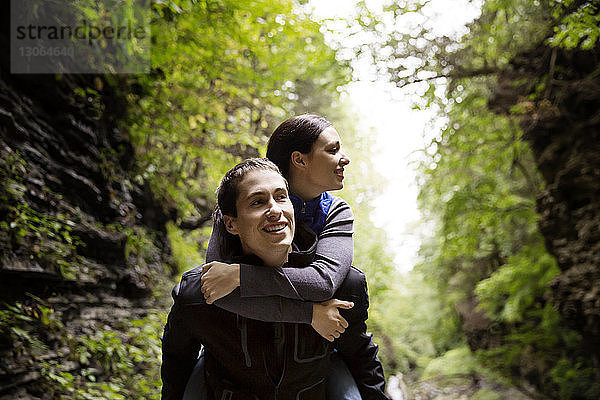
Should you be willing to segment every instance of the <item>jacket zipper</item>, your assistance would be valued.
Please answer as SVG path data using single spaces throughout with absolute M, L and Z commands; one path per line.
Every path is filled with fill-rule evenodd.
M 247 335 L 247 324 L 245 318 L 237 314 L 237 324 L 239 331 L 240 329 L 241 341 L 242 349 L 244 354 L 246 366 L 249 368 L 251 367 L 251 358 L 248 350 Z

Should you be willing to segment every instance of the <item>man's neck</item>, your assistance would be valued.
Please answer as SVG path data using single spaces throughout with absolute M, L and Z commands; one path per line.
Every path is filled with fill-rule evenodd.
M 280 267 L 285 264 L 287 260 L 289 252 L 291 251 L 291 247 L 286 248 L 278 249 L 277 248 L 272 250 L 265 254 L 253 254 L 258 257 L 262 260 L 264 266 L 269 267 Z M 245 253 L 248 255 L 249 253 Z

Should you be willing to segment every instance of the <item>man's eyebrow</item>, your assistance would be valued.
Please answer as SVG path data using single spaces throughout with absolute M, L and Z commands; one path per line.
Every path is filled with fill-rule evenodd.
M 249 193 L 246 197 L 246 199 L 249 199 L 256 196 L 264 195 L 267 191 L 263 189 L 260 189 Z M 274 192 L 284 191 L 288 191 L 286 187 L 278 187 L 276 188 L 275 188 Z
M 260 189 L 249 193 L 246 197 L 247 199 L 264 194 L 265 192 L 264 190 Z

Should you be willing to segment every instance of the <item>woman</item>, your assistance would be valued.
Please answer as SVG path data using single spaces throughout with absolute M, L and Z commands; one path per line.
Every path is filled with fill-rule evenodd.
M 248 319 L 206 303 L 199 290 L 201 271 L 200 266 L 184 274 L 180 283 L 173 291 L 174 303 L 167 322 L 163 338 L 163 362 L 161 370 L 163 381 L 162 399 L 182 399 L 185 384 L 192 371 L 200 347 L 204 346 L 206 386 L 209 399 L 325 399 L 325 385 L 332 346 L 306 324 L 272 323 Z M 223 244 L 229 249 L 232 260 L 256 264 L 256 269 L 270 269 L 280 267 L 285 263 L 291 267 L 308 263 L 314 256 L 316 237 L 309 229 L 300 227 L 298 234 L 294 238 L 295 226 L 293 207 L 288 196 L 287 184 L 275 165 L 265 159 L 249 159 L 239 164 L 226 174 L 218 190 L 218 209 L 215 215 L 216 224 L 224 229 Z M 351 308 L 353 303 L 334 300 L 334 307 Z M 335 322 L 342 324 L 341 317 Z
M 304 114 L 287 119 L 273 133 L 267 147 L 267 157 L 277 165 L 288 180 L 297 220 L 305 222 L 318 236 L 315 259 L 304 268 L 256 269 L 247 264 L 218 262 L 228 260 L 227 253 L 219 244 L 224 233 L 214 228 L 209 245 L 202 287 L 207 302 L 245 317 L 268 321 L 311 323 L 315 330 L 329 341 L 333 341 L 345 331 L 343 326 L 321 326 L 313 317 L 319 308 L 328 304 L 314 304 L 332 298 L 348 275 L 353 257 L 353 214 L 347 203 L 340 198 L 329 195 L 326 190 L 337 190 L 343 188 L 344 168 L 350 161 L 343 151 L 340 137 L 329 121 L 316 115 Z M 338 357 L 329 380 L 329 399 L 354 399 L 359 398 L 384 399 L 384 380 L 381 365 L 376 355 L 377 348 L 366 334 L 364 322 L 368 305 L 368 299 L 355 307 L 364 311 L 364 320 L 354 324 L 347 336 L 353 335 L 355 344 L 365 351 L 358 353 L 352 350 L 340 352 L 346 361 L 346 366 Z

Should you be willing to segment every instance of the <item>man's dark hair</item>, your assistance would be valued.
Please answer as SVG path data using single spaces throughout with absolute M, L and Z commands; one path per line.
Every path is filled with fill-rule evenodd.
M 320 116 L 312 114 L 302 114 L 290 118 L 280 124 L 275 130 L 268 141 L 266 157 L 278 166 L 285 179 L 289 177 L 289 168 L 291 155 L 295 150 L 305 154 L 310 152 L 314 143 L 322 131 L 333 125 L 329 121 Z

